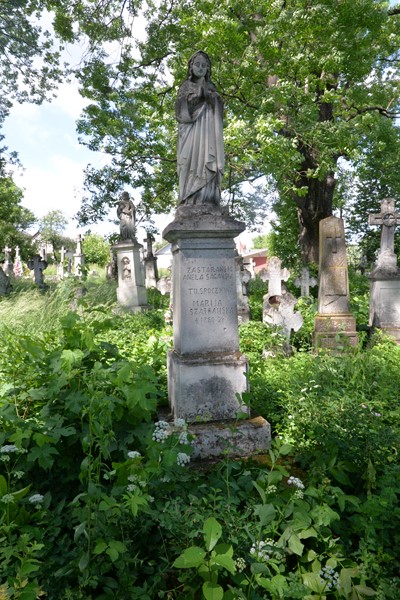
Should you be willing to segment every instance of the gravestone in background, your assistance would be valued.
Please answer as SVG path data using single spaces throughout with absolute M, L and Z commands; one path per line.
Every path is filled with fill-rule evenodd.
M 64 246 L 62 245 L 60 252 L 60 261 L 58 265 L 57 266 L 57 275 L 58 279 L 63 280 L 65 275 L 64 263 L 66 256 L 66 251 Z
M 10 294 L 12 290 L 12 286 L 9 278 L 6 274 L 1 266 L 0 267 L 0 296 L 4 296 Z
M 358 338 L 356 331 L 356 321 L 349 309 L 349 295 L 348 272 L 344 226 L 343 219 L 332 216 L 321 220 L 319 232 L 320 236 L 319 245 L 319 276 L 318 313 L 315 319 L 313 339 L 315 349 L 331 349 L 337 351 L 343 350 L 348 346 L 357 346 Z
M 111 248 L 117 257 L 118 280 L 117 295 L 117 300 L 120 307 L 131 312 L 139 312 L 147 308 L 147 296 L 141 263 L 140 252 L 143 246 L 137 242 L 136 235 L 135 210 L 133 203 L 127 192 L 123 192 L 118 203 L 117 214 L 120 220 L 120 240 Z
M 238 255 L 236 258 L 236 274 L 237 300 L 238 322 L 241 323 L 246 323 L 250 321 L 250 311 L 248 293 L 248 285 L 251 278 L 251 274 L 249 270 L 245 268 L 243 256 Z
M 296 278 L 294 282 L 295 286 L 300 288 L 301 297 L 310 297 L 310 287 L 314 287 L 317 283 L 317 281 L 314 277 L 310 276 L 310 273 L 308 267 L 302 267 L 300 276 Z
M 3 269 L 6 275 L 8 276 L 12 274 L 13 274 L 13 264 L 11 258 L 11 248 L 9 248 L 7 244 L 3 250 L 5 257 L 5 259 L 3 265 Z
M 369 224 L 382 227 L 380 248 L 374 270 L 369 274 L 370 282 L 370 312 L 369 325 L 383 330 L 394 337 L 400 345 L 400 271 L 397 265 L 397 258 L 394 251 L 394 235 L 396 225 L 400 223 L 400 214 L 395 212 L 395 199 L 388 198 L 381 201 L 381 210 L 380 214 L 369 215 Z
M 282 281 L 287 281 L 290 275 L 290 271 L 286 268 L 282 269 L 281 264 L 281 260 L 277 257 L 270 257 L 268 261 L 267 267 L 262 269 L 259 274 L 260 278 L 264 281 L 268 281 L 268 291 L 263 298 L 263 322 L 267 324 L 279 326 L 287 339 L 289 339 L 292 330 L 298 331 L 304 322 L 301 313 L 293 311 L 298 300 L 292 294 L 282 287 Z
M 19 246 L 15 246 L 15 257 L 13 269 L 13 273 L 15 278 L 19 278 L 22 277 L 23 271 L 23 267 L 20 254 L 20 250 Z
M 43 277 L 43 272 L 47 266 L 47 262 L 41 258 L 40 254 L 35 254 L 28 262 L 28 268 L 34 272 L 34 281 L 38 288 L 43 290 L 47 288 L 47 286 L 44 282 Z
M 83 273 L 82 269 L 85 263 L 85 258 L 82 251 L 82 237 L 80 233 L 77 237 L 76 242 L 77 243 L 76 248 L 75 254 L 73 255 L 74 267 L 74 275 L 78 277 L 82 277 Z
M 154 256 L 152 245 L 154 238 L 151 233 L 147 233 L 147 237 L 144 241 L 146 245 L 146 255 L 144 259 L 145 273 L 145 282 L 146 288 L 157 288 L 158 275 L 157 262 L 157 257 Z

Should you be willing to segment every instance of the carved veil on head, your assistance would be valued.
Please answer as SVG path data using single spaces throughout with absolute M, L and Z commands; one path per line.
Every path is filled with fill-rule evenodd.
M 191 79 L 193 75 L 193 65 L 197 57 L 200 55 L 206 59 L 208 64 L 208 69 L 205 77 L 206 81 L 210 81 L 211 79 L 211 61 L 207 53 L 203 51 L 199 50 L 201 51 L 196 51 L 190 58 L 188 62 L 188 79 Z

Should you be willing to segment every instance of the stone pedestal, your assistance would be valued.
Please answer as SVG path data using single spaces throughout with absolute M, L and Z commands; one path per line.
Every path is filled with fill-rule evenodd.
M 233 437 L 239 426 L 236 420 L 239 414 L 249 415 L 249 408 L 241 402 L 240 395 L 248 391 L 247 373 L 248 369 L 247 358 L 239 353 L 235 250 L 234 238 L 244 230 L 244 224 L 235 220 L 216 206 L 200 206 L 178 208 L 175 219 L 163 232 L 163 237 L 172 244 L 173 260 L 173 321 L 174 347 L 168 357 L 169 400 L 173 416 L 185 419 L 196 428 L 203 427 L 196 434 L 199 438 L 195 445 L 195 453 L 200 458 L 220 456 L 225 452 L 227 446 L 241 446 L 242 450 L 232 451 L 232 455 L 244 455 L 254 433 L 250 420 L 239 421 L 242 433 Z M 266 422 L 259 442 L 260 450 L 265 451 L 270 441 L 269 427 Z
M 358 338 L 356 331 L 356 322 L 349 309 L 349 292 L 347 258 L 343 220 L 334 216 L 320 220 L 319 274 L 318 313 L 315 319 L 313 338 L 314 348 L 330 349 L 339 352 L 350 346 L 357 346 Z
M 157 288 L 158 275 L 157 264 L 157 258 L 153 256 L 144 258 L 145 276 L 145 282 L 146 288 L 153 288 L 151 287 Z
M 369 276 L 371 282 L 370 293 L 370 310 L 369 325 L 383 330 L 396 339 L 397 344 L 400 344 L 400 270 L 396 267 L 391 270 L 376 269 Z
M 244 230 L 244 225 L 225 214 L 218 207 L 204 207 L 178 208 L 174 221 L 163 231 L 163 237 L 172 243 L 173 261 L 173 318 L 174 348 L 168 357 L 169 397 L 174 416 L 184 418 L 191 422 L 198 419 L 207 421 L 234 418 L 237 412 L 247 411 L 247 407 L 242 406 L 237 396 L 247 390 L 247 361 L 239 352 L 235 252 L 234 238 Z
M 117 256 L 118 274 L 117 301 L 122 308 L 135 312 L 139 312 L 147 308 L 147 294 L 144 284 L 140 256 L 141 245 L 134 241 L 127 240 L 121 241 L 112 247 Z

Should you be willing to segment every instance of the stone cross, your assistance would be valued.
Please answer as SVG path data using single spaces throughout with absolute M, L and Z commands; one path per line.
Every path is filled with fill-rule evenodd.
M 64 246 L 62 246 L 60 252 L 60 262 L 63 263 L 64 263 L 65 259 L 66 251 Z
M 17 260 L 21 260 L 20 253 L 20 249 L 18 245 L 15 248 L 15 258 L 16 262 Z
M 151 233 L 148 232 L 145 240 L 143 240 L 146 245 L 147 245 L 146 258 L 154 257 L 153 256 L 153 252 L 152 243 L 153 242 L 155 238 L 153 237 Z
M 301 291 L 301 297 L 310 297 L 310 287 L 317 285 L 317 280 L 313 277 L 311 277 L 308 267 L 303 267 L 301 271 L 301 276 L 295 279 L 294 283 L 296 287 L 300 287 Z
M 45 270 L 47 266 L 47 262 L 41 258 L 40 254 L 35 254 L 28 262 L 28 268 L 34 271 L 34 280 L 37 286 L 41 288 L 46 287 L 43 280 L 43 270 Z
M 13 270 L 14 274 L 15 277 L 18 278 L 22 276 L 23 270 L 21 259 L 19 246 L 15 246 L 15 258 Z
M 267 268 L 263 268 L 259 273 L 260 278 L 264 281 L 268 281 L 268 296 L 278 296 L 282 295 L 282 290 L 281 281 L 287 281 L 290 275 L 290 272 L 287 268 L 281 269 L 281 260 L 277 257 L 271 257 L 268 262 Z
M 380 251 L 379 252 L 377 260 L 377 268 L 387 267 L 392 268 L 396 268 L 397 264 L 397 259 L 394 250 L 394 242 L 395 226 L 400 223 L 400 213 L 396 213 L 395 208 L 395 200 L 392 198 L 387 198 L 382 200 L 381 205 L 381 212 L 377 214 L 370 214 L 368 217 L 368 221 L 369 225 L 378 225 L 382 226 Z

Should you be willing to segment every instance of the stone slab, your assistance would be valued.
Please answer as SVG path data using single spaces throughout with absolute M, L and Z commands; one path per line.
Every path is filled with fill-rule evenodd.
M 204 424 L 200 423 L 189 425 L 189 432 L 195 436 L 193 460 L 209 460 L 223 458 L 250 457 L 264 453 L 269 449 L 271 441 L 271 435 L 270 424 L 261 416 L 255 418 L 238 421 L 226 421 L 218 423 L 210 423 Z
M 317 315 L 314 323 L 313 344 L 316 349 L 327 349 L 339 351 L 344 349 L 349 346 L 354 347 L 358 345 L 358 335 L 356 331 L 356 320 L 351 314 L 345 315 L 338 315 L 323 316 Z
M 400 342 L 400 276 L 389 279 L 375 279 L 371 280 L 370 300 L 370 308 L 369 325 L 375 327 L 380 328 L 394 337 L 399 344 Z
M 237 353 L 233 355 L 204 355 L 185 357 L 172 350 L 168 354 L 168 392 L 172 412 L 175 418 L 183 418 L 190 423 L 200 419 L 204 421 L 215 421 L 235 418 L 238 412 L 244 412 L 248 414 L 249 408 L 239 402 L 238 394 L 248 393 L 248 381 L 246 375 L 248 371 L 248 363 L 246 357 Z

